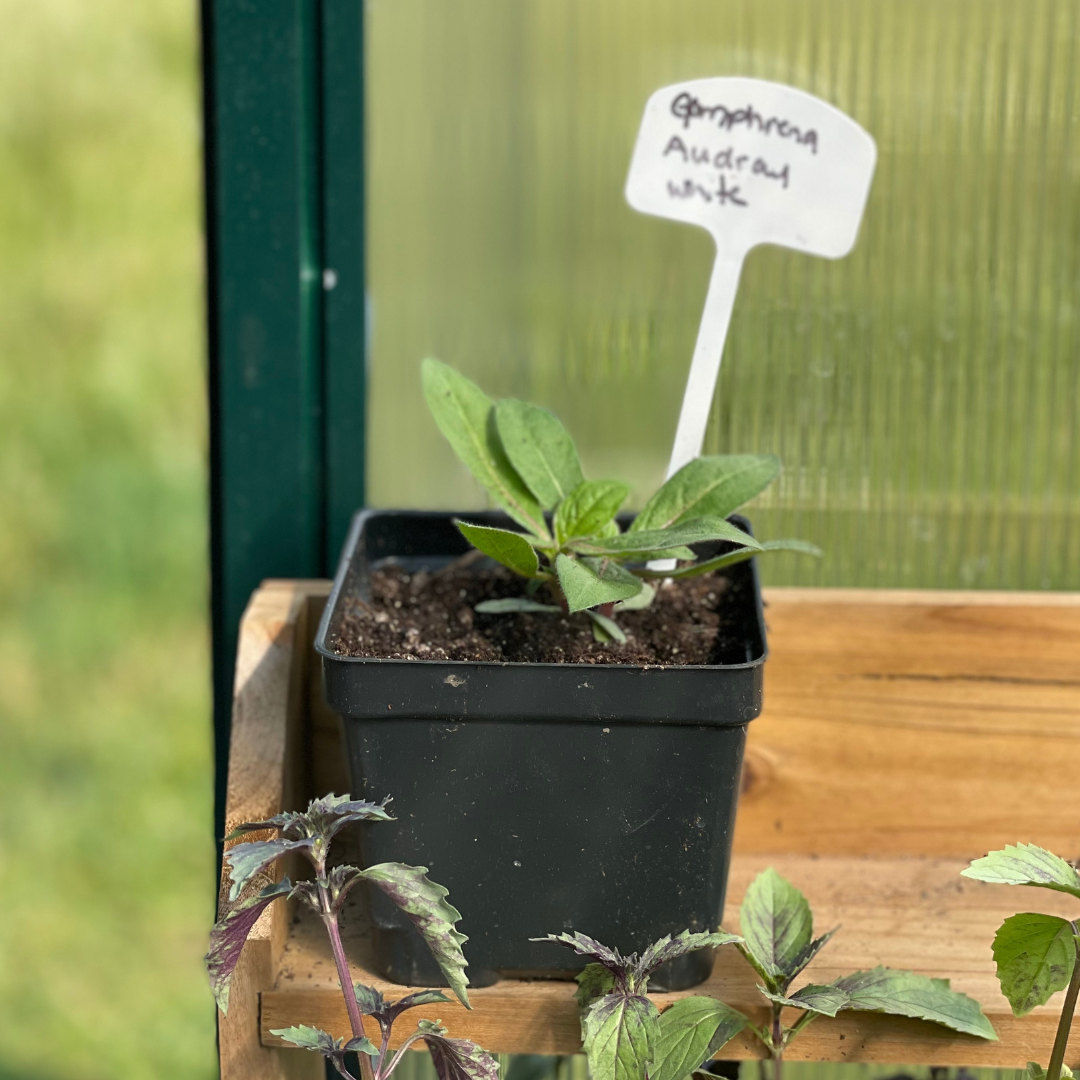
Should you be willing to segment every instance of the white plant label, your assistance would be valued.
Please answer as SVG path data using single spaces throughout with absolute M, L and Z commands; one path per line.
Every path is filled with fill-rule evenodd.
M 648 100 L 625 187 L 628 203 L 638 211 L 700 226 L 712 233 L 717 250 L 668 471 L 668 477 L 701 453 L 742 264 L 750 249 L 760 244 L 774 244 L 833 259 L 849 254 L 855 242 L 876 163 L 876 145 L 869 134 L 845 114 L 818 98 L 788 86 L 750 78 L 718 77 L 680 83 L 657 90 Z

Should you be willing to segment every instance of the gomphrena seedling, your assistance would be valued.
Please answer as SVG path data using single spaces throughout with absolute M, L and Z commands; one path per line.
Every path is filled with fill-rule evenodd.
M 1063 1062 L 1080 986 L 1080 928 L 1077 921 L 1041 913 L 1020 913 L 1007 918 L 995 934 L 993 953 L 1001 989 L 1016 1016 L 1022 1016 L 1046 1002 L 1056 991 L 1066 990 L 1049 1065 L 1045 1070 L 1037 1062 L 1028 1062 L 1029 1080 L 1056 1080 L 1074 1075 Z M 970 864 L 961 874 L 981 882 L 1039 887 L 1067 894 L 1080 900 L 1080 875 L 1068 861 L 1040 847 L 1023 843 L 992 852 Z
M 663 938 L 639 954 L 625 956 L 580 933 L 563 933 L 540 939 L 566 946 L 592 960 L 578 976 L 577 999 L 592 1080 L 685 1080 L 717 1054 L 721 1047 L 745 1028 L 762 1043 L 774 1063 L 774 1076 L 780 1080 L 783 1054 L 794 1038 L 818 1016 L 834 1017 L 842 1010 L 863 1010 L 922 1019 L 989 1040 L 997 1036 L 975 1000 L 950 988 L 948 981 L 881 966 L 843 976 L 827 984 L 809 984 L 792 993 L 791 986 L 836 931 L 813 937 L 813 916 L 807 900 L 798 889 L 770 868 L 757 876 L 748 889 L 740 911 L 741 936 L 724 932 L 683 934 Z M 661 964 L 698 949 L 734 944 L 761 979 L 758 989 L 770 1005 L 770 1022 L 760 1026 L 726 1003 L 704 995 L 682 998 L 661 1013 L 646 995 L 649 978 Z M 784 1008 L 802 1011 L 790 1027 L 783 1024 Z
M 357 1052 L 362 1080 L 387 1080 L 413 1043 L 424 1039 L 440 1080 L 498 1080 L 496 1060 L 469 1040 L 450 1039 L 440 1021 L 423 1020 L 394 1055 L 388 1050 L 393 1022 L 408 1008 L 451 1000 L 438 990 L 422 990 L 390 1003 L 377 989 L 352 982 L 340 932 L 339 916 L 348 892 L 363 880 L 380 889 L 404 911 L 426 942 L 453 993 L 469 1009 L 464 970 L 467 964 L 460 946 L 468 939 L 455 928 L 461 914 L 447 902 L 447 889 L 427 879 L 426 868 L 386 862 L 363 869 L 343 864 L 328 870 L 327 860 L 332 839 L 350 822 L 392 820 L 384 803 L 374 803 L 331 795 L 312 801 L 305 812 L 284 812 L 268 819 L 239 825 L 226 840 L 259 830 L 279 830 L 279 838 L 238 844 L 224 854 L 230 869 L 230 901 L 236 901 L 254 877 L 291 851 L 304 856 L 314 868 L 315 880 L 292 882 L 287 876 L 240 901 L 213 929 L 206 962 L 212 989 L 222 1013 L 228 1010 L 230 981 L 250 931 L 265 907 L 279 899 L 295 897 L 315 911 L 327 929 L 353 1036 L 347 1040 L 306 1024 L 271 1031 L 292 1045 L 322 1054 L 346 1080 L 357 1080 L 346 1066 L 346 1053 Z M 367 1038 L 362 1017 L 371 1016 L 380 1030 L 379 1046 Z
M 779 473 L 780 461 L 773 455 L 721 455 L 696 458 L 677 472 L 654 494 L 624 533 L 615 519 L 630 489 L 618 480 L 585 480 L 573 441 L 561 422 L 546 409 L 514 399 L 491 400 L 479 387 L 447 365 L 429 358 L 422 365 L 423 390 L 434 420 L 458 456 L 493 499 L 525 532 L 454 521 L 472 546 L 528 580 L 527 597 L 485 601 L 475 608 L 481 613 L 585 611 L 592 620 L 596 640 L 625 642 L 625 635 L 612 617 L 614 611 L 648 607 L 655 593 L 648 579 L 681 579 L 728 567 L 767 551 L 787 550 L 820 556 L 818 548 L 801 540 L 758 541 L 725 519 L 768 486 Z M 734 546 L 717 557 L 700 559 L 689 545 L 719 540 Z M 672 569 L 649 569 L 647 562 L 676 559 L 680 565 Z M 546 604 L 531 598 L 545 586 L 557 603 Z

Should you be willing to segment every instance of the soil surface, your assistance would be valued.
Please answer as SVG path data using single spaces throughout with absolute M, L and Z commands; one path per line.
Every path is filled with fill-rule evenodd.
M 628 638 L 627 644 L 600 644 L 593 639 L 592 622 L 584 612 L 569 616 L 552 613 L 477 614 L 472 608 L 482 600 L 525 596 L 525 581 L 502 568 L 478 571 L 454 563 L 439 572 L 408 572 L 391 564 L 372 571 L 370 579 L 371 602 L 362 601 L 355 586 L 342 597 L 342 613 L 329 643 L 339 655 L 414 660 L 440 660 L 551 663 L 692 665 L 746 662 L 744 648 L 736 626 L 736 598 L 749 586 L 749 575 L 716 573 L 660 586 L 653 604 L 644 611 L 615 612 L 614 617 Z M 553 603 L 543 590 L 536 600 Z

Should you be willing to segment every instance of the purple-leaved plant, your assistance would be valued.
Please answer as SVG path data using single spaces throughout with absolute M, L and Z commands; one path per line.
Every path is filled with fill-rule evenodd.
M 402 1013 L 416 1006 L 451 1000 L 438 990 L 423 990 L 390 1003 L 377 989 L 353 982 L 341 939 L 339 917 L 346 895 L 360 881 L 371 882 L 403 910 L 424 938 L 455 996 L 469 1009 L 462 945 L 468 939 L 455 928 L 461 914 L 447 902 L 447 890 L 426 878 L 427 868 L 387 862 L 363 869 L 347 865 L 326 868 L 331 841 L 342 828 L 355 821 L 393 821 L 385 808 L 389 799 L 376 803 L 332 795 L 311 801 L 304 812 L 287 812 L 238 826 L 226 839 L 233 839 L 254 831 L 278 829 L 278 839 L 240 843 L 224 854 L 230 870 L 229 902 L 240 901 L 214 926 L 206 962 L 214 995 L 222 1014 L 228 1011 L 230 981 L 245 942 L 260 913 L 277 899 L 295 897 L 317 912 L 328 933 L 353 1035 L 346 1040 L 310 1026 L 300 1025 L 271 1031 L 289 1044 L 323 1054 L 346 1080 L 357 1080 L 346 1066 L 345 1054 L 357 1052 L 362 1080 L 388 1080 L 410 1045 L 424 1039 L 440 1080 L 497 1080 L 498 1065 L 493 1057 L 468 1040 L 449 1038 L 441 1022 L 424 1020 L 393 1055 L 389 1048 L 392 1025 Z M 240 900 L 242 891 L 255 876 L 292 850 L 306 857 L 316 872 L 313 881 L 291 882 L 287 876 Z M 363 1017 L 372 1016 L 379 1029 L 379 1045 L 367 1037 Z

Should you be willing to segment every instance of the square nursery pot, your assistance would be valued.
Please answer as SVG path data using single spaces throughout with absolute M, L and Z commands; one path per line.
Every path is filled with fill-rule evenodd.
M 317 635 L 327 703 L 344 717 L 353 794 L 375 799 L 392 793 L 398 822 L 364 827 L 362 841 L 365 864 L 394 861 L 426 866 L 461 913 L 472 985 L 488 985 L 503 975 L 557 975 L 581 968 L 585 960 L 552 945 L 528 941 L 545 933 L 576 929 L 626 952 L 638 950 L 667 933 L 716 928 L 722 915 L 747 724 L 760 713 L 766 641 L 755 560 L 732 567 L 745 587 L 735 590 L 743 662 L 713 665 L 671 666 L 506 663 L 375 659 L 340 656 L 332 647 L 348 590 L 368 591 L 368 574 L 384 560 L 395 560 L 409 571 L 437 569 L 470 550 L 448 513 L 363 511 L 355 517 Z M 410 985 L 446 985 L 415 928 L 377 889 L 370 894 L 375 968 L 387 980 Z M 685 989 L 707 979 L 713 961 L 707 952 L 683 957 L 656 974 L 655 988 Z M 468 519 L 501 526 L 513 525 L 502 514 L 467 512 Z

